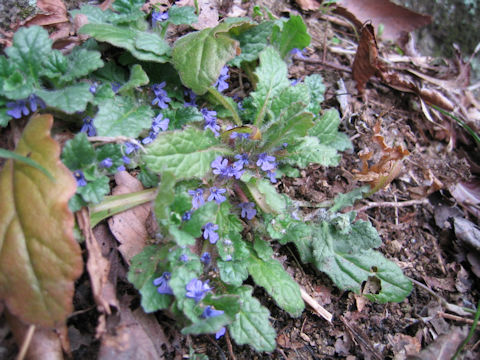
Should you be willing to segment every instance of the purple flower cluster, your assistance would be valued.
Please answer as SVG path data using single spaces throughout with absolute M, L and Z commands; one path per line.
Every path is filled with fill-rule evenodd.
M 157 292 L 161 294 L 166 294 L 173 295 L 173 292 L 168 283 L 171 277 L 171 273 L 169 272 L 164 272 L 161 277 L 159 277 L 153 280 L 153 285 L 157 287 Z
M 262 169 L 261 170 L 265 171 L 269 177 L 271 182 L 276 184 L 276 171 L 275 171 L 278 164 L 277 165 L 276 158 L 273 156 L 269 155 L 266 153 L 261 153 L 258 157 L 256 164 L 258 166 Z
M 195 103 L 197 95 L 191 90 L 190 89 L 185 91 L 184 90 L 184 94 L 190 98 L 190 101 L 184 103 L 184 106 L 187 107 L 195 107 L 198 105 Z
M 203 197 L 203 193 L 204 193 L 203 189 L 199 188 L 200 189 L 192 190 L 188 190 L 189 195 L 193 196 L 192 197 L 192 207 L 194 210 L 197 209 L 202 206 L 205 202 Z
M 165 131 L 168 129 L 169 123 L 169 119 L 167 118 L 163 118 L 163 116 L 160 112 L 154 119 L 152 123 L 152 126 L 148 136 L 146 138 L 142 139 L 142 143 L 144 144 L 148 144 L 152 142 L 157 137 L 160 132 L 161 131 Z
M 166 90 L 162 89 L 166 86 L 166 82 L 165 81 L 158 84 L 154 84 L 152 87 L 153 93 L 154 91 L 155 97 L 151 104 L 154 105 L 158 105 L 161 109 L 165 109 L 168 108 L 168 104 L 166 104 L 172 100 L 168 97 Z
M 224 66 L 221 70 L 220 75 L 215 84 L 214 85 L 218 90 L 219 92 L 223 92 L 224 90 L 228 89 L 229 86 L 227 82 L 226 81 L 229 77 L 229 70 L 227 66 Z
M 167 20 L 169 17 L 168 12 L 153 11 L 151 15 L 152 24 L 152 28 L 155 28 L 158 22 L 161 22 Z
M 203 233 L 203 237 L 205 240 L 209 239 L 210 244 L 214 244 L 218 241 L 219 237 L 219 236 L 216 231 L 219 229 L 218 225 L 209 222 L 202 228 L 204 229 Z
M 10 116 L 15 119 L 19 119 L 23 116 L 29 115 L 31 110 L 33 112 L 37 111 L 38 108 L 45 108 L 46 106 L 43 100 L 33 94 L 26 99 L 17 100 L 13 102 L 7 102 L 6 106 L 8 110 L 6 113 Z M 30 110 L 28 107 L 29 104 Z
M 128 155 L 136 151 L 140 148 L 139 145 L 130 142 L 126 142 L 125 144 L 124 142 L 125 149 L 125 153 Z
M 220 188 L 214 186 L 210 188 L 210 194 L 207 200 L 208 201 L 213 201 L 213 200 L 218 204 L 220 204 L 226 200 L 226 197 L 222 195 L 222 194 L 226 193 L 226 189 Z
M 254 207 L 255 207 L 255 204 L 252 202 L 243 202 L 245 203 L 241 203 L 238 205 L 241 209 L 241 217 L 250 220 L 255 216 L 257 212 Z
M 217 114 L 216 111 L 209 111 L 208 109 L 204 108 L 200 110 L 204 118 L 205 122 L 204 130 L 209 129 L 213 132 L 216 137 L 220 135 L 218 131 L 219 129 L 220 131 L 220 127 L 216 122 L 216 118 Z
M 108 157 L 99 162 L 99 167 L 104 168 L 110 168 L 113 164 L 113 160 L 109 157 Z
M 83 171 L 79 170 L 75 170 L 73 173 L 74 176 L 76 180 L 77 184 L 78 187 L 82 187 L 87 185 L 87 182 L 84 176 L 84 175 Z
M 239 163 L 235 162 L 232 166 L 228 164 L 228 159 L 218 156 L 211 164 L 212 169 L 214 174 L 219 175 L 222 177 L 234 177 L 238 180 L 242 175 L 244 171 L 243 166 L 239 168 Z
M 290 52 L 291 55 L 294 56 L 298 57 L 300 59 L 305 59 L 305 56 L 303 54 L 306 50 L 307 49 L 303 49 L 301 50 L 297 48 L 293 48 Z
M 87 136 L 96 136 L 96 129 L 94 125 L 93 124 L 93 120 L 90 116 L 86 116 L 83 120 L 83 124 L 81 129 L 80 132 L 83 132 L 87 134 Z
M 231 132 L 230 139 L 249 139 L 251 134 L 247 133 Z
M 197 303 L 203 299 L 207 292 L 211 291 L 212 289 L 208 284 L 208 280 L 204 282 L 196 278 L 193 278 L 186 286 L 186 297 L 194 299 Z

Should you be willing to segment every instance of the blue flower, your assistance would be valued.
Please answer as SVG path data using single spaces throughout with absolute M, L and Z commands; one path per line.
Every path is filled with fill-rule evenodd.
M 157 24 L 157 22 L 161 22 L 167 20 L 169 17 L 168 12 L 153 11 L 151 15 L 152 17 L 152 27 L 154 28 Z
M 90 116 L 86 116 L 83 120 L 83 124 L 81 129 L 80 132 L 83 132 L 87 134 L 87 136 L 96 136 L 96 129 L 94 125 L 93 124 L 93 120 Z
M 204 130 L 209 129 L 213 132 L 215 136 L 219 136 L 219 134 L 218 130 L 220 130 L 220 126 L 216 123 L 216 115 L 217 115 L 216 111 L 209 111 L 208 109 L 204 108 L 200 110 L 204 118 L 205 122 Z
M 37 111 L 38 107 L 43 108 L 47 107 L 46 106 L 45 102 L 40 98 L 34 94 L 33 94 L 29 96 L 27 100 L 28 100 L 30 106 L 30 110 L 33 112 Z
M 158 134 L 161 131 L 165 131 L 168 129 L 169 123 L 169 118 L 167 118 L 163 119 L 163 115 L 160 113 L 154 119 L 152 125 L 152 130 Z
M 204 283 L 200 280 L 196 278 L 193 278 L 186 286 L 186 295 L 184 295 L 188 298 L 191 298 L 198 302 L 202 300 L 207 292 L 211 291 L 212 289 L 208 284 L 208 280 Z
M 301 49 L 295 48 L 293 48 L 290 52 L 290 53 L 292 56 L 296 56 L 301 59 L 305 59 L 304 55 L 303 54 L 305 51 L 305 49 L 299 50 Z
M 227 328 L 223 327 L 215 334 L 216 341 L 217 340 L 221 337 L 225 335 L 226 329 Z
M 157 292 L 161 294 L 166 294 L 173 295 L 173 292 L 168 283 L 171 277 L 171 273 L 169 272 L 164 272 L 161 277 L 159 277 L 153 280 L 153 285 L 157 287 Z
M 269 178 L 271 182 L 271 183 L 275 183 L 277 182 L 276 177 L 276 173 L 275 169 L 271 169 L 273 170 L 268 170 L 267 172 L 267 176 L 269 176 Z
M 192 190 L 188 190 L 189 196 L 190 194 L 193 198 L 192 199 L 192 205 L 193 209 L 197 209 L 202 206 L 205 202 L 203 198 L 203 193 L 204 193 L 203 189 L 199 188 L 200 189 Z
M 219 189 L 215 186 L 210 188 L 210 194 L 207 200 L 208 201 L 216 200 L 215 201 L 218 205 L 226 200 L 226 197 L 222 195 L 222 194 L 226 192 L 226 189 L 221 188 Z
M 290 85 L 293 86 L 297 85 L 300 81 L 299 79 L 293 79 L 290 81 Z
M 7 102 L 6 106 L 8 107 L 7 114 L 9 115 L 13 118 L 15 119 L 19 119 L 23 116 L 29 115 L 30 111 L 27 106 L 27 101 L 24 99 L 20 100 L 16 100 L 15 102 Z
M 229 70 L 227 66 L 224 66 L 221 70 L 220 75 L 215 84 L 213 85 L 219 90 L 217 91 L 222 92 L 227 89 L 228 89 L 229 86 L 227 82 L 226 81 L 229 77 L 229 73 L 228 75 Z
M 73 173 L 74 176 L 77 182 L 77 186 L 80 187 L 86 186 L 87 184 L 87 182 L 84 176 L 84 173 L 80 170 L 75 170 Z
M 126 171 L 126 169 L 124 165 L 119 165 L 121 166 L 118 166 L 116 170 L 118 171 L 116 172 L 125 171 Z
M 220 310 L 216 310 L 212 307 L 211 306 L 207 306 L 204 310 L 202 314 L 202 317 L 206 319 L 209 318 L 215 317 L 224 314 L 224 311 Z
M 232 245 L 232 241 L 229 239 L 225 239 L 223 242 L 224 244 L 228 246 Z
M 154 105 L 158 104 L 158 105 L 161 109 L 165 109 L 169 107 L 168 106 L 167 103 L 171 101 L 171 100 L 168 96 L 166 91 L 163 88 L 165 87 L 166 83 L 165 81 L 159 84 L 155 84 L 151 87 L 156 97 L 153 100 L 151 104 Z
M 267 153 L 263 153 L 259 154 L 258 159 L 256 163 L 257 166 L 262 167 L 260 168 L 264 171 L 273 170 L 276 166 L 275 160 L 276 160 L 274 156 L 267 155 Z
M 125 156 L 123 156 L 122 159 L 124 163 L 125 164 L 127 165 L 131 163 L 131 159 L 129 157 Z
M 122 86 L 122 84 L 120 82 L 114 81 L 111 83 L 111 87 L 114 93 L 117 93 Z
M 204 252 L 201 257 L 200 259 L 202 263 L 203 262 L 206 266 L 208 266 L 211 260 L 211 256 L 209 252 Z
M 235 159 L 238 161 L 234 162 L 234 166 L 238 169 L 243 169 L 244 166 L 249 165 L 248 154 L 246 153 L 242 153 L 244 154 L 239 154 L 235 155 Z
M 192 211 L 186 211 L 182 216 L 182 221 L 187 221 L 191 219 Z
M 223 159 L 222 156 L 218 156 L 213 162 L 212 160 L 211 166 L 213 170 L 213 173 L 217 175 L 227 176 L 228 168 L 228 161 L 227 159 Z
M 140 148 L 138 145 L 130 142 L 126 142 L 125 144 L 124 142 L 125 148 L 125 153 L 128 155 L 134 152 Z
M 248 139 L 246 140 L 250 139 L 250 133 L 244 133 L 232 132 L 230 136 L 230 139 Z
M 98 84 L 97 82 L 93 82 L 90 86 L 89 91 L 93 94 L 95 94 L 98 88 Z
M 113 160 L 109 157 L 108 157 L 104 159 L 99 163 L 99 166 L 102 168 L 110 168 L 113 164 Z
M 227 256 L 226 254 L 225 261 L 227 261 L 227 262 L 232 260 L 232 257 L 229 253 Z
M 208 238 L 211 244 L 215 244 L 218 240 L 219 239 L 219 235 L 215 231 L 219 229 L 218 225 L 208 222 L 204 227 L 203 237 L 206 241 Z
M 197 106 L 195 102 L 196 100 L 197 95 L 191 90 L 190 89 L 185 91 L 184 90 L 184 94 L 190 98 L 190 100 L 189 102 L 185 102 L 184 105 L 185 107 L 189 107 L 189 106 L 193 107 Z
M 183 254 L 180 256 L 180 260 L 183 262 L 188 262 L 189 259 L 187 254 Z
M 241 217 L 250 220 L 255 216 L 257 212 L 255 208 L 254 209 L 255 205 L 253 202 L 246 202 L 239 204 L 240 209 L 241 207 Z

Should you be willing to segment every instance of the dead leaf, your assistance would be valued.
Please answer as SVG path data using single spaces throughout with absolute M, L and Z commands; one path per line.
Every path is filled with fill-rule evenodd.
M 401 6 L 395 4 L 387 0 L 341 0 L 336 3 L 337 7 L 336 12 L 357 24 L 362 24 L 367 21 L 371 21 L 376 30 L 381 23 L 384 27 L 382 38 L 389 40 L 395 41 L 404 36 L 408 33 L 416 29 L 431 23 L 431 16 L 419 14 Z
M 295 0 L 295 1 L 301 9 L 306 11 L 311 10 L 317 10 L 319 9 L 321 5 L 318 1 L 314 0 Z
M 85 241 L 88 252 L 87 270 L 89 274 L 91 281 L 93 296 L 99 312 L 104 312 L 111 315 L 111 310 L 110 306 L 114 306 L 118 308 L 118 301 L 115 295 L 115 286 L 108 280 L 111 264 L 102 254 L 101 248 L 95 237 L 90 225 L 90 217 L 86 208 L 83 208 L 76 213 L 78 226 L 85 236 Z
M 144 204 L 115 215 L 108 219 L 109 226 L 112 233 L 120 244 L 118 249 L 127 263 L 130 263 L 130 259 L 137 254 L 144 248 L 146 241 L 149 237 L 146 226 L 146 222 L 151 210 L 151 204 Z M 141 191 L 143 187 L 140 181 L 124 170 L 115 174 L 115 179 L 117 186 L 113 189 L 112 194 L 117 195 Z
M 408 356 L 407 359 L 410 360 L 450 360 L 453 355 L 460 344 L 465 338 L 468 331 L 468 327 L 462 328 L 455 327 L 448 333 L 440 336 L 432 343 L 426 348 L 421 351 L 417 354 Z
M 388 335 L 389 341 L 392 346 L 392 349 L 396 359 L 405 359 L 406 355 L 418 353 L 421 349 L 421 344 L 417 338 L 404 334 L 398 333 L 393 336 Z
M 191 26 L 197 30 L 202 30 L 202 29 L 215 27 L 219 22 L 219 15 L 218 11 L 217 4 L 214 0 L 199 0 L 198 4 L 200 11 L 198 15 L 198 21 Z M 183 5 L 178 4 L 181 2 L 177 2 L 178 7 Z
M 470 221 L 464 218 L 458 217 L 454 217 L 454 228 L 456 237 L 464 243 L 480 252 L 480 228 Z
M 449 190 L 451 194 L 455 199 L 458 202 L 466 207 L 471 213 L 480 218 L 480 210 L 477 208 L 480 204 L 480 180 L 474 180 L 469 182 L 460 182 L 450 187 Z
M 72 300 L 74 289 L 74 282 L 82 273 L 83 267 L 80 247 L 73 236 L 74 218 L 68 207 L 68 201 L 76 191 L 76 182 L 70 171 L 60 162 L 60 147 L 49 135 L 54 120 L 50 114 L 31 117 L 15 150 L 19 155 L 28 156 L 49 171 L 55 179 L 55 183 L 40 171 L 23 163 L 10 160 L 6 162 L 0 174 L 0 295 L 11 312 L 25 322 L 51 328 L 64 323 L 72 309 Z
M 26 26 L 38 25 L 41 26 L 52 25 L 67 22 L 69 21 L 67 13 L 66 7 L 62 0 L 36 0 L 36 6 L 43 12 L 36 15 L 25 23 Z

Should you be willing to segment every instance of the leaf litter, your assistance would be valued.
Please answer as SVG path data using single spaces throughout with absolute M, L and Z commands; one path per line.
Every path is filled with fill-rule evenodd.
M 446 357 L 463 339 L 451 323 L 444 321 L 442 327 L 432 325 L 427 317 L 434 317 L 442 307 L 435 308 L 428 300 L 433 295 L 419 287 L 404 303 L 380 305 L 364 301 L 333 286 L 329 278 L 307 266 L 300 267 L 289 258 L 286 265 L 297 270 L 294 277 L 307 289 L 328 289 L 312 292 L 327 309 L 335 315 L 331 327 L 307 310 L 300 319 L 291 319 L 276 307 L 271 307 L 271 316 L 277 320 L 277 330 L 283 329 L 276 341 L 281 347 L 274 355 L 291 357 L 297 355 L 303 358 L 353 356 L 368 358 L 406 358 L 428 358 L 427 352 Z M 367 103 L 352 96 L 352 112 L 344 122 L 344 130 L 354 139 L 355 149 L 366 148 L 378 134 L 378 118 L 382 119 L 382 132 L 388 141 L 392 140 L 410 150 L 413 154 L 405 159 L 403 171 L 383 190 L 369 199 L 375 203 L 389 202 L 398 203 L 410 199 L 412 187 L 425 189 L 418 195 L 425 197 L 430 194 L 429 188 L 436 179 L 440 179 L 441 188 L 446 189 L 461 183 L 459 179 L 467 180 L 461 161 L 453 154 L 455 147 L 448 148 L 438 138 L 439 132 L 448 131 L 444 139 L 451 140 L 457 131 L 453 126 L 444 128 L 445 118 L 438 114 L 433 114 L 434 123 L 425 123 L 425 113 L 405 104 L 414 101 L 411 97 L 375 83 L 364 90 L 368 97 Z M 146 315 L 138 308 L 131 312 L 135 298 L 124 295 L 132 290 L 119 279 L 117 284 L 109 282 L 112 267 L 111 258 L 103 253 L 95 233 L 87 236 L 87 251 L 92 258 L 89 272 L 91 280 L 83 279 L 83 284 L 91 283 L 94 297 L 102 313 L 96 335 L 101 339 L 100 358 L 122 357 L 141 350 L 142 358 L 157 358 L 175 353 L 174 346 L 183 348 L 183 354 L 188 353 L 187 346 L 192 346 L 198 351 L 214 356 L 219 354 L 218 346 L 226 350 L 225 339 L 213 346 L 207 336 L 180 339 L 176 332 L 172 320 L 165 316 L 157 322 L 158 316 Z M 406 273 L 417 280 L 423 280 L 448 302 L 462 304 L 475 301 L 474 293 L 465 297 L 447 284 L 460 272 L 456 260 L 451 254 L 451 240 L 432 225 L 433 206 L 397 207 L 380 209 L 375 207 L 357 216 L 373 218 L 375 225 L 386 242 L 382 250 L 388 256 L 398 262 Z M 285 177 L 279 186 L 299 201 L 316 202 L 329 200 L 332 193 L 345 192 L 354 188 L 356 183 L 355 176 L 346 169 L 361 168 L 361 160 L 353 153 L 343 157 L 340 168 L 323 169 L 313 166 L 302 172 L 302 178 L 294 183 Z M 306 62 L 299 65 L 302 75 L 321 72 L 329 88 L 335 89 L 337 80 L 343 79 L 350 94 L 355 94 L 352 79 L 321 64 L 313 65 Z M 374 50 L 371 37 L 364 56 L 357 52 L 358 59 L 376 72 L 380 66 L 374 65 L 380 53 L 384 58 L 389 50 L 375 44 Z M 323 48 L 315 47 L 311 56 L 319 60 L 318 53 L 324 52 L 328 60 L 355 67 L 353 53 L 339 60 L 326 42 Z M 121 245 L 118 250 L 127 262 L 135 250 L 121 251 L 122 246 L 136 248 L 134 236 L 124 234 L 122 229 L 116 236 Z M 399 84 L 412 91 L 411 81 L 396 80 L 394 71 L 393 78 L 382 74 L 378 77 L 388 85 Z M 235 355 L 240 359 L 256 356 L 249 348 L 234 346 Z M 334 26 L 332 32 L 348 46 L 354 40 L 348 39 L 343 30 Z M 443 334 L 435 340 L 429 333 L 437 334 L 441 331 L 451 331 L 452 344 L 445 340 L 449 337 Z M 462 268 L 463 285 L 472 281 L 472 274 Z M 433 245 L 432 234 L 443 236 L 441 248 Z M 457 105 L 458 97 L 447 92 L 445 99 Z M 422 80 L 428 79 L 414 69 L 405 69 Z M 334 103 L 335 94 L 327 92 L 325 102 Z M 439 257 L 446 263 L 446 274 L 442 272 Z M 278 253 L 290 256 L 286 248 L 278 248 Z M 415 84 L 412 92 L 417 94 L 422 91 Z M 451 199 L 442 199 L 452 206 Z M 415 355 L 423 346 L 427 349 Z M 435 73 L 430 73 L 430 78 L 435 78 Z M 432 274 L 439 280 L 432 281 Z

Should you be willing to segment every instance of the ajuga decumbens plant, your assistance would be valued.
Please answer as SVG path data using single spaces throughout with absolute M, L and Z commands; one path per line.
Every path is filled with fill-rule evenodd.
M 47 32 L 39 27 L 22 28 L 15 35 L 13 44 L 0 59 L 0 121 L 3 127 L 10 121 L 36 111 L 50 112 L 78 129 L 79 133 L 65 144 L 61 159 L 75 176 L 78 190 L 68 203 L 72 212 L 89 205 L 93 225 L 107 216 L 152 199 L 157 228 L 151 243 L 132 259 L 128 279 L 141 293 L 141 305 L 146 312 L 169 311 L 175 316 L 184 334 L 214 334 L 219 339 L 227 330 L 237 344 L 249 344 L 258 351 L 274 351 L 276 334 L 269 320 L 269 311 L 252 294 L 252 284 L 262 287 L 279 307 L 296 318 L 305 310 L 299 286 L 284 269 L 272 250 L 272 242 L 295 244 L 301 259 L 327 274 L 339 288 L 360 292 L 362 283 L 374 278 L 379 282 L 379 291 L 364 296 L 377 302 L 402 301 L 410 292 L 411 284 L 398 267 L 375 250 L 382 243 L 375 229 L 368 221 L 357 220 L 354 212 L 340 212 L 369 190 L 364 188 L 336 196 L 332 206 L 306 221 L 296 201 L 279 192 L 275 186 L 281 176 L 298 177 L 300 169 L 314 163 L 326 166 L 338 166 L 341 151 L 352 147 L 348 137 L 338 131 L 340 120 L 337 110 L 320 108 L 325 88 L 320 75 L 314 74 L 293 82 L 288 78 L 288 63 L 292 53 L 309 45 L 310 37 L 300 16 L 292 15 L 289 19 L 266 18 L 257 10 L 255 19 L 228 18 L 215 27 L 189 33 L 170 44 L 164 38 L 170 24 L 191 24 L 197 20 L 194 8 L 173 6 L 166 12 L 154 11 L 148 15 L 140 10 L 141 0 L 116 0 L 109 11 L 86 5 L 72 12 L 72 16 L 83 14 L 89 21 L 79 31 L 91 37 L 67 56 L 52 48 Z M 108 196 L 110 175 L 126 169 L 137 171 L 138 177 L 149 190 L 120 197 Z M 228 81 L 233 69 L 246 75 L 254 89 L 243 98 L 225 96 L 233 93 Z M 103 140 L 94 147 L 92 141 Z

